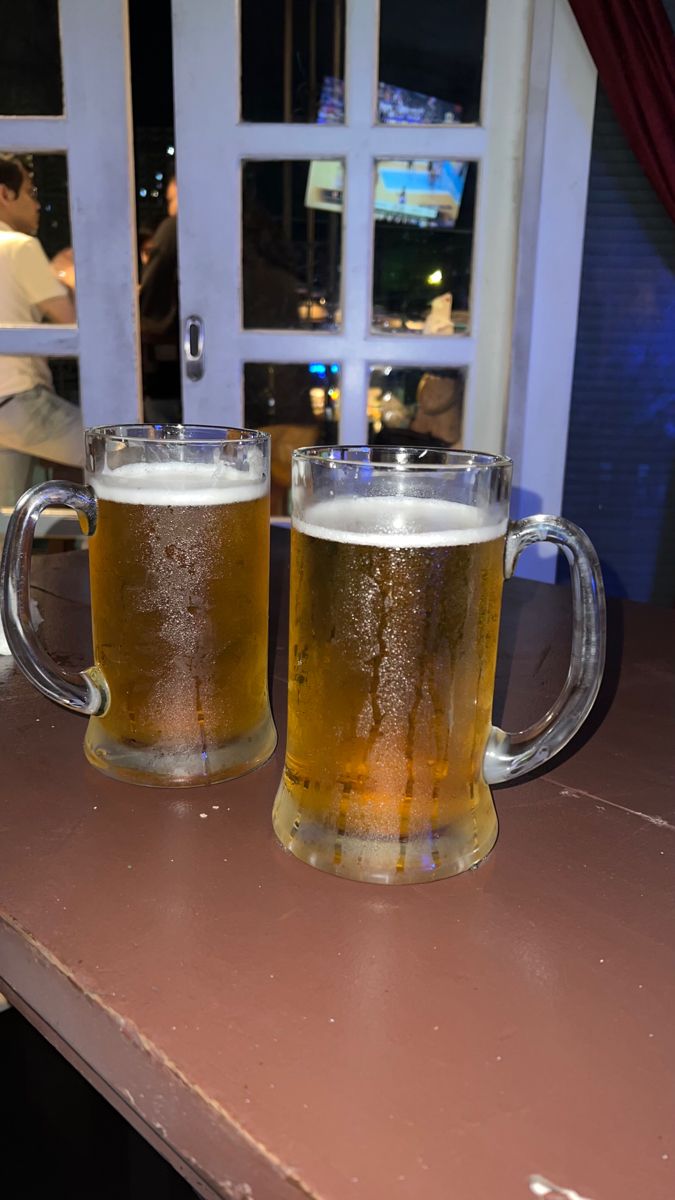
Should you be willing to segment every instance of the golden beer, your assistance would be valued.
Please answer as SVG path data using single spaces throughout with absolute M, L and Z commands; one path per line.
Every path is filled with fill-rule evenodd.
M 298 856 L 317 866 L 361 879 L 396 882 L 398 877 L 432 878 L 462 870 L 483 857 L 496 838 L 496 818 L 481 766 L 490 726 L 502 587 L 505 522 L 490 525 L 482 513 L 468 505 L 411 497 L 340 497 L 315 504 L 293 523 L 291 572 L 288 735 L 285 771 L 273 818 L 278 837 Z
M 242 482 L 242 473 L 230 468 L 168 462 L 134 464 L 101 474 L 92 480 L 98 503 L 97 527 L 89 545 L 95 666 L 104 678 L 110 704 L 103 716 L 91 718 L 85 745 L 88 759 L 109 772 L 126 777 L 125 762 L 132 763 L 136 782 L 202 783 L 233 776 L 267 758 L 275 743 L 267 693 L 267 655 L 269 499 L 263 482 Z

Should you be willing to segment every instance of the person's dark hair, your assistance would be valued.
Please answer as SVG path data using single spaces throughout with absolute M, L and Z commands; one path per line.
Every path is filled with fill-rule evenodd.
M 4 185 L 18 194 L 20 191 L 27 171 L 27 167 L 19 156 L 7 153 L 0 153 L 0 185 Z
M 155 229 L 147 225 L 142 225 L 137 228 L 137 243 L 139 254 L 141 249 L 146 242 L 151 241 L 155 233 Z

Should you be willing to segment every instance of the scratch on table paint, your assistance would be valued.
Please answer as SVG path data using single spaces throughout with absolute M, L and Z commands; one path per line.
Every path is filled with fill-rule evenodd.
M 253 1200 L 253 1193 L 249 1183 L 234 1184 L 230 1179 L 222 1180 L 219 1185 L 225 1193 L 229 1200 Z
M 666 828 L 675 832 L 675 825 L 661 817 L 634 810 L 602 797 L 577 788 L 573 788 L 556 779 L 548 779 L 544 781 L 561 789 L 561 796 L 589 799 L 599 804 L 613 807 L 628 814 L 638 817 L 660 828 Z
M 31 592 L 37 592 L 79 607 L 89 607 L 89 600 L 82 600 L 74 598 L 38 585 L 31 581 L 30 588 Z
M 538 1174 L 529 1176 L 529 1187 L 532 1194 L 537 1197 L 544 1198 L 548 1200 L 591 1200 L 591 1198 L 583 1196 L 575 1190 L 557 1185 Z

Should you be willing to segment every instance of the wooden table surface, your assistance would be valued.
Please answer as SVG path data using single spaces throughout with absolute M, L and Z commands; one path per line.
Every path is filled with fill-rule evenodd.
M 268 765 L 243 780 L 206 789 L 150 791 L 108 780 L 87 765 L 81 751 L 84 721 L 36 694 L 8 658 L 0 660 L 0 989 L 188 1179 L 200 1194 L 240 1200 L 287 1200 L 307 1196 L 338 1200 L 669 1200 L 675 1198 L 675 918 L 674 655 L 675 613 L 627 603 L 610 605 L 609 664 L 596 710 L 577 740 L 538 776 L 496 792 L 501 831 L 496 850 L 479 869 L 454 879 L 404 889 L 362 885 L 318 873 L 282 852 L 271 831 L 270 810 L 282 764 L 286 666 L 287 532 L 273 530 L 274 711 L 281 745 Z M 564 678 L 569 641 L 568 589 L 515 581 L 506 585 L 496 704 L 496 719 L 513 728 L 540 714 Z M 85 553 L 38 558 L 33 575 L 46 644 L 60 660 L 85 667 L 90 659 Z

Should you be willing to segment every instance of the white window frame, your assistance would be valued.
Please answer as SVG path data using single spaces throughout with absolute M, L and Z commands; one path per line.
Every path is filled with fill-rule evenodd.
M 366 397 L 370 364 L 467 367 L 463 444 L 500 452 L 504 444 L 513 312 L 521 169 L 533 0 L 488 0 L 480 124 L 449 127 L 387 127 L 376 124 L 379 0 L 346 0 L 346 109 L 344 126 L 245 124 L 240 121 L 240 13 L 238 0 L 173 0 L 174 80 L 178 186 L 180 199 L 179 242 L 181 320 L 198 314 L 205 326 L 205 373 L 198 381 L 183 378 L 183 408 L 187 421 L 242 423 L 244 362 L 309 362 L 319 360 L 341 363 L 340 442 L 364 442 L 367 435 Z M 371 333 L 374 162 L 377 158 L 450 158 L 477 161 L 478 175 L 471 286 L 471 332 L 469 336 L 384 335 Z M 320 158 L 346 161 L 346 191 L 343 218 L 341 290 L 342 327 L 338 333 L 253 331 L 241 329 L 241 167 L 243 160 L 309 160 Z
M 136 421 L 141 413 L 141 381 L 137 305 L 137 262 L 134 205 L 133 153 L 127 0 L 109 0 L 95 4 L 88 0 L 60 0 L 59 9 L 64 111 L 59 117 L 0 117 L 0 147 L 8 153 L 66 153 L 72 241 L 75 257 L 78 325 L 0 326 L 0 354 L 40 355 L 79 358 L 80 400 L 84 426 Z
M 464 444 L 511 453 L 515 466 L 515 516 L 536 506 L 554 513 L 561 508 L 575 340 L 596 73 L 566 0 L 489 0 L 480 125 L 449 128 L 393 128 L 374 125 L 378 18 L 378 0 L 347 0 L 347 124 L 342 127 L 239 123 L 239 12 L 237 0 L 173 0 L 177 162 L 181 197 L 180 249 L 182 317 L 198 312 L 206 321 L 206 374 L 200 382 L 184 381 L 185 420 L 242 423 L 242 364 L 247 361 L 339 361 L 342 365 L 341 441 L 365 440 L 367 370 L 372 362 L 468 367 Z M 79 358 L 84 425 L 137 420 L 141 410 L 128 23 L 126 0 L 60 0 L 64 114 L 59 117 L 0 117 L 0 146 L 9 152 L 67 153 L 72 232 L 77 268 L 78 326 L 0 327 L 0 352 Z M 373 157 L 408 156 L 476 159 L 480 166 L 474 238 L 471 336 L 450 338 L 370 333 Z M 346 158 L 348 174 L 344 221 L 342 303 L 346 324 L 338 334 L 243 331 L 240 324 L 242 159 Z M 526 561 L 528 573 L 552 579 L 553 563 L 531 570 L 532 553 Z
M 537 0 L 534 14 L 527 117 L 512 357 L 505 452 L 514 460 L 513 518 L 539 511 L 559 515 L 562 511 L 569 419 L 576 345 L 578 312 L 591 149 L 598 74 L 567 0 Z M 549 583 L 555 580 L 557 555 L 554 546 L 533 546 L 519 562 L 517 574 Z

